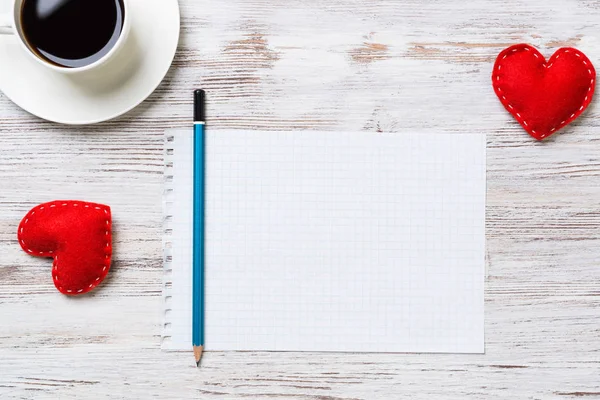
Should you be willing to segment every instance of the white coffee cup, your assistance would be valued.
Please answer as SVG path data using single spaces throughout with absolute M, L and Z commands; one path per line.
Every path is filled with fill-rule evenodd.
M 23 50 L 26 52 L 38 62 L 46 67 L 58 72 L 65 74 L 74 74 L 97 69 L 111 59 L 121 50 L 129 35 L 131 23 L 130 7 L 128 6 L 129 0 L 121 0 L 124 9 L 123 24 L 120 35 L 117 41 L 109 51 L 101 58 L 89 64 L 78 67 L 68 67 L 55 64 L 37 54 L 28 43 L 23 30 L 21 14 L 24 0 L 10 0 L 11 4 L 10 8 L 12 11 L 6 14 L 0 14 L 0 35 L 15 35 Z

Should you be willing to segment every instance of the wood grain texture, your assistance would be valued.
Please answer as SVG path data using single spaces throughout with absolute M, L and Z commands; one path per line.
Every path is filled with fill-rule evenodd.
M 227 1 L 181 0 L 182 28 L 180 48 L 167 79 L 144 104 L 120 119 L 94 126 L 71 128 L 38 120 L 0 97 L 0 399 L 158 398 L 347 400 L 352 399 L 541 399 L 600 398 L 600 110 L 595 101 L 580 119 L 542 144 L 533 141 L 504 110 L 491 89 L 490 76 L 495 55 L 511 43 L 529 42 L 547 56 L 563 45 L 577 46 L 597 64 L 600 59 L 600 3 L 596 0 L 550 0 L 543 2 L 519 0 L 428 1 L 418 0 L 231 0 Z M 159 350 L 161 326 L 161 209 L 164 132 L 171 127 L 189 127 L 192 88 L 205 87 L 209 93 L 208 117 L 212 128 L 400 131 L 422 128 L 448 132 L 475 131 L 488 134 L 488 168 L 486 320 L 486 355 L 361 354 L 206 352 L 201 370 L 195 369 L 191 354 L 163 353 Z M 72 300 L 61 295 L 52 286 L 49 261 L 30 257 L 19 249 L 15 232 L 21 217 L 35 204 L 61 198 L 77 198 L 109 204 L 114 209 L 115 263 L 107 281 L 93 294 Z

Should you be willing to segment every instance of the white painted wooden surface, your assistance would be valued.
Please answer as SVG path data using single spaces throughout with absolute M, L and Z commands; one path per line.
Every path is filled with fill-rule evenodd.
M 173 68 L 164 83 L 147 102 L 121 119 L 95 126 L 71 128 L 40 121 L 0 97 L 0 399 L 160 398 L 271 399 L 287 398 L 319 400 L 421 398 L 543 399 L 600 398 L 600 127 L 597 101 L 571 126 L 543 143 L 535 143 L 504 110 L 493 93 L 489 78 L 495 55 L 511 43 L 530 42 L 548 56 L 562 45 L 576 45 L 600 67 L 600 2 L 596 0 L 485 0 L 461 1 L 389 0 L 385 1 L 247 0 L 182 0 L 182 40 Z M 161 324 L 161 197 L 164 130 L 189 125 L 191 89 L 204 86 L 210 93 L 209 115 L 211 128 L 355 130 L 398 131 L 423 127 L 451 132 L 470 130 L 488 133 L 488 274 L 486 290 L 486 355 L 252 353 L 248 352 L 207 353 L 200 371 L 194 367 L 189 353 L 170 354 L 159 351 Z M 30 257 L 19 249 L 15 233 L 20 218 L 36 203 L 63 198 L 76 198 L 107 203 L 113 208 L 115 227 L 115 263 L 107 281 L 91 295 L 73 299 L 60 295 L 52 286 L 49 261 Z

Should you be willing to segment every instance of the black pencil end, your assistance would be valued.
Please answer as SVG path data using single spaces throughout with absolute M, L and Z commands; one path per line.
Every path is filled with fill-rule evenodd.
M 205 101 L 206 95 L 205 91 L 201 89 L 194 90 L 194 122 L 205 122 L 206 117 L 205 114 Z

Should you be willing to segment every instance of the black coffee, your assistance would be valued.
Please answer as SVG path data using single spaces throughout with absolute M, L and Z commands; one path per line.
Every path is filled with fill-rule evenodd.
M 100 59 L 110 51 L 119 39 L 124 21 L 124 7 L 121 0 L 24 0 L 21 14 L 23 33 L 30 47 L 42 58 L 58 66 L 73 68 L 89 65 Z

